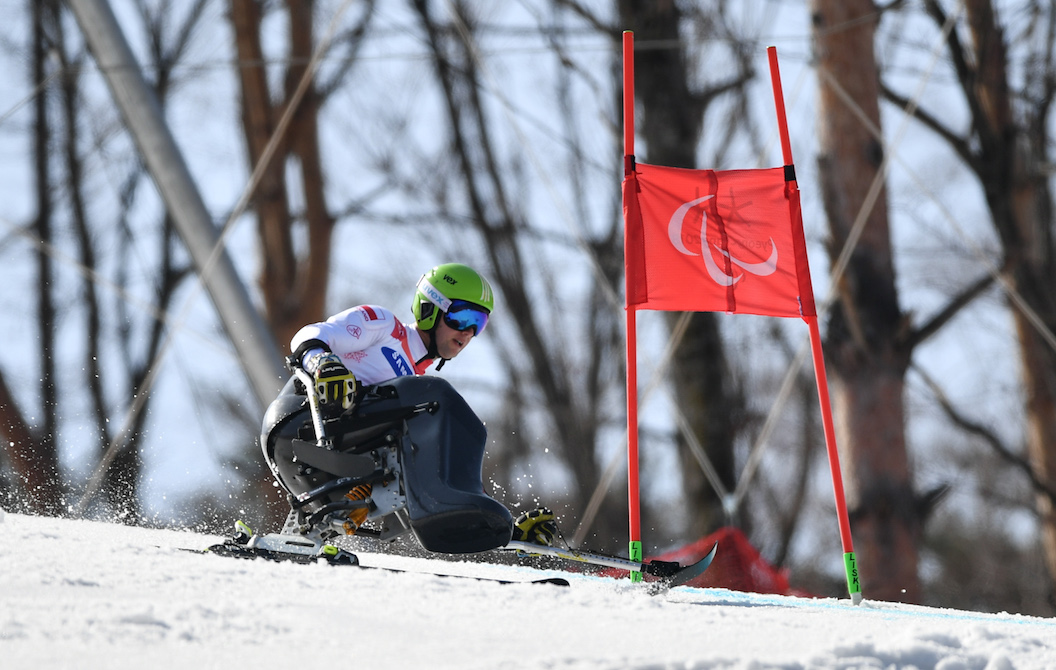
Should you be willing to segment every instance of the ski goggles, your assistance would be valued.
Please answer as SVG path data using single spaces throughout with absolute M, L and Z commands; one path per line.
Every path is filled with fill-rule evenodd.
M 465 331 L 471 328 L 475 331 L 475 336 L 479 336 L 483 331 L 490 315 L 479 306 L 464 300 L 453 300 L 449 309 L 443 313 L 443 321 L 449 327 L 457 331 Z

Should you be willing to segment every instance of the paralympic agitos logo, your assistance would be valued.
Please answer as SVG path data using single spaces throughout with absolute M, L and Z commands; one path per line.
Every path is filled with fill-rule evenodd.
M 767 261 L 752 263 L 741 260 L 714 243 L 707 244 L 707 212 L 702 210 L 699 231 L 684 231 L 687 214 L 695 207 L 716 196 L 712 194 L 685 202 L 677 208 L 671 217 L 668 226 L 669 241 L 676 250 L 687 256 L 699 255 L 687 247 L 683 238 L 698 233 L 701 244 L 701 257 L 710 278 L 721 286 L 731 286 L 743 278 L 744 274 L 729 275 L 717 264 L 710 247 L 714 247 L 717 252 L 728 258 L 730 262 L 748 273 L 761 277 L 773 274 L 777 270 L 778 254 L 773 238 L 768 239 L 771 252 Z M 751 242 L 744 240 L 737 240 L 734 243 L 746 248 Z

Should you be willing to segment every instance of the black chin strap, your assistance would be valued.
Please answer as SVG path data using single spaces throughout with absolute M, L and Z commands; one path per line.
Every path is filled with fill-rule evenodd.
M 427 360 L 432 360 L 438 358 L 438 356 L 427 354 L 420 359 L 415 363 L 416 367 L 420 365 Z M 436 368 L 437 372 L 442 368 L 444 364 L 448 359 L 440 358 Z
M 448 359 L 440 358 L 437 348 L 436 341 L 436 332 L 438 323 L 434 323 L 433 327 L 426 332 L 429 334 L 429 343 L 427 346 L 427 352 L 415 365 L 419 365 L 424 361 L 428 359 L 439 359 L 439 363 L 437 364 L 436 371 L 440 370 Z

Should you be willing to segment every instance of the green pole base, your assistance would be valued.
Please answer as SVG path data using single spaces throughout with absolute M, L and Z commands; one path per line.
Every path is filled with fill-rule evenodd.
M 641 541 L 629 541 L 629 554 L 630 560 L 639 563 L 643 563 L 643 549 Z M 631 570 L 629 575 L 632 582 L 639 582 L 643 581 L 643 573 L 640 571 Z
M 849 594 L 854 605 L 858 605 L 862 600 L 861 590 L 856 560 L 854 552 L 848 552 L 844 554 L 844 561 L 847 581 Z

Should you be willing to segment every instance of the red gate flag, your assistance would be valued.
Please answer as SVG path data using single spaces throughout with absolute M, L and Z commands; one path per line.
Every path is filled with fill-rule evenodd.
M 623 182 L 627 300 L 628 308 L 676 311 L 718 311 L 786 317 L 814 317 L 816 313 L 803 232 L 798 189 L 794 180 L 786 180 L 785 168 L 719 171 L 672 168 L 637 163 Z
M 635 164 L 634 143 L 634 63 L 633 32 L 623 32 L 624 183 L 627 385 L 629 554 L 632 560 L 642 561 L 639 484 L 636 310 L 643 309 L 678 311 L 720 311 L 782 317 L 802 317 L 808 327 L 849 592 L 856 606 L 862 599 L 840 467 L 820 333 L 807 260 L 798 187 L 796 183 L 775 46 L 767 48 L 784 163 L 782 168 L 727 171 L 693 170 Z M 642 581 L 642 572 L 631 572 L 632 581 Z

